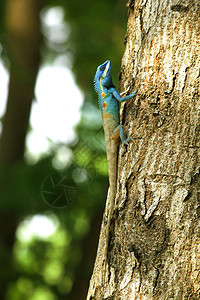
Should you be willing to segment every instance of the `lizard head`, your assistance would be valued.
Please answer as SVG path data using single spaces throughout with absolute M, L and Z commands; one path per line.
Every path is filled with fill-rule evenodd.
M 108 88 L 114 87 L 112 80 L 111 74 L 110 72 L 111 68 L 111 64 L 109 60 L 108 60 L 105 62 L 97 68 L 97 69 L 94 80 L 94 88 L 98 95 L 99 99 L 98 101 L 99 103 L 100 108 L 102 109 L 104 101 L 104 97 L 106 96 L 106 92 Z
M 99 71 L 101 75 L 101 79 L 103 80 L 107 76 L 110 74 L 111 64 L 109 60 L 107 60 L 107 61 L 103 63 L 103 64 L 99 66 Z
M 97 76 L 99 81 L 100 81 L 102 85 L 108 88 L 112 86 L 113 86 L 110 70 L 111 70 L 111 64 L 109 60 L 107 60 L 107 61 L 100 65 L 97 69 L 96 76 Z

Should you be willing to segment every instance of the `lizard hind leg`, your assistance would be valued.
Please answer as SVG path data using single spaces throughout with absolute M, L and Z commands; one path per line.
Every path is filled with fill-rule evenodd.
M 132 139 L 134 138 L 130 137 L 126 139 L 125 136 L 124 132 L 123 127 L 122 125 L 118 125 L 115 129 L 112 136 L 112 139 L 115 139 L 119 137 L 119 135 L 121 139 L 124 144 L 127 144 L 130 140 L 134 140 Z

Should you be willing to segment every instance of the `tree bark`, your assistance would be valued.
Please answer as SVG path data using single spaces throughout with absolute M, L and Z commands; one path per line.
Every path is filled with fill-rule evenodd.
M 142 138 L 126 145 L 120 145 L 118 164 L 118 187 L 110 229 L 110 237 L 108 249 L 106 275 L 103 267 L 106 220 L 105 215 L 102 225 L 96 260 L 92 277 L 90 283 L 87 299 L 200 299 L 200 230 L 199 221 L 200 213 L 199 178 L 200 158 L 200 125 L 199 121 L 200 115 L 199 83 L 200 79 L 200 4 L 199 0 L 190 1 L 156 0 L 138 0 L 129 2 L 129 15 L 126 39 L 125 51 L 122 62 L 122 71 L 120 77 L 125 89 L 130 86 L 129 92 L 133 92 L 135 86 L 138 90 L 136 100 L 123 105 L 123 116 L 122 121 L 125 125 L 127 136 L 138 135 Z M 107 202 L 105 212 L 106 216 L 109 205 Z

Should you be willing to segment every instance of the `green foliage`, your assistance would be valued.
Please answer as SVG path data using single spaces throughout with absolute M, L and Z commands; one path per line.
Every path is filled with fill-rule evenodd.
M 77 252 L 78 248 L 74 249 L 73 254 L 71 247 L 71 235 L 62 227 L 64 226 L 59 226 L 56 230 L 54 234 L 48 238 L 41 240 L 35 238 L 25 242 L 18 240 L 15 246 L 15 254 L 17 267 L 19 271 L 24 274 L 19 278 L 25 278 L 24 276 L 26 273 L 26 277 L 33 280 L 32 286 L 38 287 L 38 283 L 42 281 L 44 286 L 50 291 L 51 287 L 62 291 L 62 293 L 68 293 L 71 288 L 72 284 L 72 277 L 74 265 L 78 263 L 80 259 L 80 253 Z M 32 290 L 32 294 L 29 295 L 29 299 L 34 299 L 35 290 Z M 16 285 L 17 290 L 20 280 L 19 280 Z M 65 265 L 67 265 L 69 269 L 65 270 Z M 24 296 L 26 292 L 24 289 Z
M 122 56 L 124 48 L 123 42 L 126 29 L 127 13 L 127 9 L 124 2 L 120 0 L 104 0 L 90 1 L 70 0 L 66 1 L 62 0 L 52 0 L 46 2 L 47 7 L 62 7 L 65 12 L 65 18 L 69 31 L 69 36 L 63 45 L 58 44 L 51 47 L 52 43 L 47 42 L 44 54 L 45 55 L 44 59 L 47 59 L 47 51 L 56 54 L 57 49 L 57 55 L 66 54 L 73 62 L 73 70 L 77 77 L 77 81 L 80 87 L 87 93 L 91 90 L 92 83 L 96 67 L 104 61 L 108 59 L 112 60 L 113 76 L 114 82 L 117 82 L 117 75 L 120 69 L 120 59 Z M 44 29 L 45 40 L 48 40 L 48 32 Z
M 76 277 L 76 270 L 81 261 L 83 255 L 81 246 L 84 238 L 89 232 L 91 219 L 97 210 L 102 213 L 104 205 L 103 199 L 106 197 L 107 179 L 105 175 L 101 175 L 96 166 L 98 163 L 98 157 L 90 161 L 83 159 L 84 149 L 77 149 L 75 152 L 76 162 L 66 170 L 62 170 L 62 174 L 67 175 L 69 186 L 76 186 L 77 190 L 75 197 L 70 205 L 60 209 L 55 206 L 51 206 L 42 199 L 41 190 L 42 183 L 48 172 L 52 173 L 52 168 L 48 167 L 52 158 L 41 161 L 36 165 L 32 166 L 21 165 L 15 170 L 7 183 L 8 175 L 5 178 L 5 190 L 3 194 L 5 197 L 5 203 L 0 202 L 1 211 L 7 211 L 10 209 L 17 214 L 20 219 L 30 220 L 32 215 L 40 213 L 49 217 L 54 216 L 58 221 L 59 225 L 54 234 L 47 238 L 33 236 L 28 239 L 23 240 L 23 234 L 19 231 L 17 240 L 14 247 L 14 260 L 15 272 L 10 279 L 10 287 L 7 294 L 8 299 L 38 299 L 41 289 L 45 299 L 59 295 L 65 295 L 70 292 L 74 281 Z M 4 257 L 7 270 L 9 266 L 3 252 L 1 253 Z M 5 172 L 1 172 L 1 180 L 2 179 Z M 89 276 L 92 270 L 86 270 Z M 80 170 L 84 172 L 84 176 L 80 174 Z M 79 181 L 79 177 L 84 178 Z M 24 224 L 20 222 L 20 227 Z M 15 197 L 13 192 L 15 188 Z M 44 172 L 41 168 L 44 167 Z
M 0 193 L 1 197 L 0 206 L 1 211 L 11 211 L 16 213 L 18 217 L 22 217 L 22 214 L 26 215 L 34 212 L 39 212 L 45 210 L 45 205 L 41 198 L 41 185 L 46 175 L 54 171 L 50 159 L 46 159 L 41 161 L 36 165 L 31 166 L 23 163 L 19 163 L 9 167 L 0 167 L 0 179 L 1 183 L 0 188 Z
M 120 67 L 120 57 L 122 56 L 124 47 L 123 44 L 123 40 L 125 35 L 126 25 L 126 15 L 127 11 L 125 6 L 125 2 L 121 1 L 111 0 L 110 1 L 104 0 L 90 1 L 68 0 L 66 8 L 66 18 L 70 25 L 71 29 L 71 35 L 73 47 L 74 61 L 74 68 L 79 85 L 86 91 L 91 88 L 91 83 L 97 66 L 104 61 L 108 59 L 112 60 L 113 74 L 118 74 Z M 117 78 L 114 75 L 115 82 Z

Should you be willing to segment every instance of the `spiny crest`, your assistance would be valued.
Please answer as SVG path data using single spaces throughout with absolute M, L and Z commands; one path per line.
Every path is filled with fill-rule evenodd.
M 102 95 L 102 89 L 101 91 L 100 81 L 98 77 L 97 71 L 95 76 L 94 79 L 94 83 L 93 81 L 94 85 L 94 89 L 96 92 L 98 96 L 98 103 L 101 110 L 102 108 L 102 106 L 104 101 L 101 95 Z

